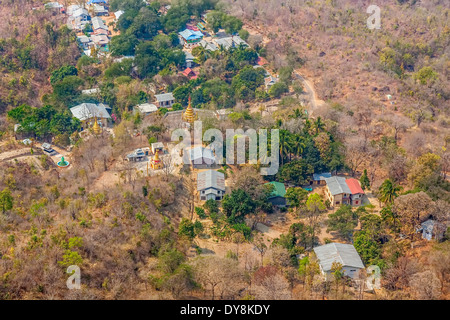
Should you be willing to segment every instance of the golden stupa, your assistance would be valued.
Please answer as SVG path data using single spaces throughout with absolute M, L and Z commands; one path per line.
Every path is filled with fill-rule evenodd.
M 154 156 L 151 161 L 151 168 L 154 170 L 161 169 L 163 168 L 163 164 L 161 160 L 159 158 L 159 151 L 157 148 Z
M 95 135 L 96 134 L 97 135 L 101 133 L 101 129 L 98 123 L 97 118 L 98 117 L 94 117 L 93 131 Z
M 187 122 L 192 123 L 196 120 L 198 119 L 198 117 L 197 115 L 194 111 L 191 105 L 191 98 L 189 95 L 189 101 L 188 106 L 186 110 L 182 115 L 182 119 Z

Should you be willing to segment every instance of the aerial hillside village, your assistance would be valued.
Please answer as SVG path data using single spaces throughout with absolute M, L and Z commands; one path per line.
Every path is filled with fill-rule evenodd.
M 298 52 L 285 51 L 275 58 L 269 48 L 276 37 L 271 29 L 266 31 L 231 13 L 228 1 L 207 0 L 191 1 L 89 0 L 85 1 L 32 1 L 34 15 L 53 21 L 41 26 L 46 33 L 38 42 L 47 43 L 49 60 L 43 63 L 37 53 L 31 54 L 29 72 L 14 82 L 30 95 L 0 100 L 0 110 L 6 114 L 0 120 L 0 264 L 0 299 L 83 299 L 291 299 L 446 299 L 449 295 L 450 182 L 448 142 L 407 158 L 403 136 L 419 130 L 420 122 L 413 128 L 413 121 L 398 115 L 392 94 L 379 93 L 380 104 L 397 120 L 397 126 L 385 118 L 372 121 L 375 116 L 342 109 L 341 104 L 319 99 Z M 274 175 L 261 175 L 261 169 L 268 166 L 260 159 L 251 164 L 248 150 L 252 140 L 244 133 L 250 129 L 279 131 L 279 149 L 272 140 L 264 157 L 275 155 L 280 167 Z M 222 142 L 235 148 L 243 140 L 246 163 L 238 164 L 219 159 L 213 141 L 194 140 L 196 123 L 202 123 L 201 134 L 212 128 L 224 133 L 233 128 L 233 137 Z M 65 290 L 68 266 L 81 266 L 82 290 Z M 182 150 L 173 134 L 178 128 L 188 132 L 190 145 Z M 382 275 L 381 286 L 367 284 L 374 271 Z M 0 64 L 2 72 L 13 66 L 4 57 Z M 32 81 L 44 81 L 47 86 L 32 90 Z M 25 275 L 31 272 L 37 277 L 30 284 Z M 262 155 L 261 138 L 255 144 Z

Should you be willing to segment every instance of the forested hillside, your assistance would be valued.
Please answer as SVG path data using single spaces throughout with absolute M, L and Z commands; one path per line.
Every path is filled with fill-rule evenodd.
M 100 0 L 103 10 L 82 0 L 59 2 L 55 10 L 44 7 L 50 1 L 0 0 L 0 299 L 296 299 L 300 300 L 339 299 L 448 299 L 450 294 L 450 3 L 445 0 L 379 0 L 382 29 L 367 29 L 369 0 L 238 0 Z M 199 166 L 174 162 L 180 153 L 171 134 L 176 129 L 192 130 L 195 120 L 202 121 L 202 132 L 214 128 L 225 134 L 228 129 L 270 129 L 279 131 L 279 149 L 271 141 L 264 157 L 275 155 L 280 167 L 275 175 L 261 175 L 262 157 L 254 164 L 217 164 Z M 345 262 L 333 262 L 326 277 L 318 248 L 335 243 L 350 246 L 358 261 L 358 277 L 348 274 Z M 80 267 L 81 288 L 70 290 L 66 284 L 69 266 Z M 381 286 L 367 288 L 368 266 L 380 268 Z M 214 195 L 204 196 L 206 180 L 202 175 L 207 171 L 216 178 Z M 223 148 L 245 137 L 236 131 Z M 211 147 L 207 140 L 200 147 Z

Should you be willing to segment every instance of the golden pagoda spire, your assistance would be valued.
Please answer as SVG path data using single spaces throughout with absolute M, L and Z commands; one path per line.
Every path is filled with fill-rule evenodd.
M 97 117 L 94 117 L 94 121 L 93 128 L 94 134 L 98 135 L 99 133 L 100 135 L 101 129 L 97 121 Z
M 161 169 L 163 168 L 163 164 L 161 160 L 159 158 L 159 151 L 160 150 L 156 149 L 155 154 L 153 158 L 152 160 L 151 158 L 151 168 L 154 170 Z
M 158 161 L 159 159 L 159 149 L 156 149 L 154 158 L 153 159 L 154 161 Z
M 197 118 L 197 116 L 194 111 L 191 105 L 191 98 L 189 95 L 189 100 L 188 106 L 185 112 L 182 117 L 184 121 L 186 121 L 190 123 L 193 123 Z

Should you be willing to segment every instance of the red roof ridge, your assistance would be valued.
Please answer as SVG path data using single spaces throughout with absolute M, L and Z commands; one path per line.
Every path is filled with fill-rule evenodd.
M 364 192 L 362 189 L 358 180 L 353 178 L 349 178 L 351 179 L 346 179 L 346 183 L 348 186 L 352 194 L 356 194 L 360 193 L 364 194 Z

